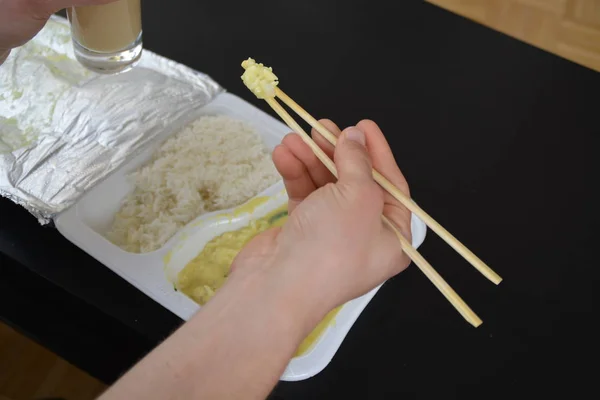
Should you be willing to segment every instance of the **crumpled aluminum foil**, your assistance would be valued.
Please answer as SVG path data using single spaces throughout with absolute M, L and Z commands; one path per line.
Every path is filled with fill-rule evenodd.
M 205 105 L 224 89 L 208 76 L 146 50 L 137 67 L 130 71 L 119 75 L 99 75 L 87 70 L 77 62 L 73 53 L 69 25 L 64 18 L 54 16 L 45 27 L 32 41 L 13 51 L 6 62 L 0 66 L 0 194 L 27 208 L 43 224 L 47 223 L 57 214 L 75 203 L 81 195 L 141 150 L 167 129 L 173 132 L 195 118 L 194 111 Z

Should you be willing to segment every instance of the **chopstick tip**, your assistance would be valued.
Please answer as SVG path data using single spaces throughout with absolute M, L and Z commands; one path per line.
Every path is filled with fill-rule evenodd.
M 478 320 L 470 321 L 469 321 L 473 326 L 473 327 L 477 328 L 484 322 L 480 319 L 476 319 Z
M 490 279 L 495 285 L 499 285 L 503 280 L 503 278 L 498 275 L 494 275 L 496 276 L 490 277 Z

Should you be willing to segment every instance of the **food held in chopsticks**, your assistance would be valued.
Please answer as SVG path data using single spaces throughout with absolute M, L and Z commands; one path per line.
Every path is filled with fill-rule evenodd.
M 242 79 L 245 85 L 260 99 L 271 98 L 275 96 L 275 89 L 278 84 L 278 77 L 273 73 L 271 68 L 266 67 L 261 63 L 257 64 L 252 58 L 248 58 L 247 60 L 243 61 L 242 66 L 245 70 L 242 76 Z
M 231 266 L 236 256 L 249 241 L 261 232 L 273 227 L 282 226 L 287 219 L 287 206 L 284 206 L 261 218 L 253 220 L 247 225 L 235 231 L 226 232 L 210 240 L 195 258 L 190 261 L 178 274 L 176 285 L 177 289 L 199 304 L 204 305 L 211 299 L 225 282 L 229 274 Z M 326 315 L 326 316 L 301 343 L 296 352 L 295 357 L 300 356 L 312 347 L 327 327 L 333 320 L 341 307 L 337 307 Z
M 297 133 L 333 175 L 337 176 L 335 165 L 322 150 L 277 101 L 274 97 L 278 97 L 335 146 L 337 138 L 315 119 L 290 98 L 277 86 L 279 82 L 277 81 L 268 92 L 274 92 L 273 96 L 265 96 L 265 90 L 257 94 L 255 89 L 256 85 L 246 85 L 258 97 L 265 100 L 291 129 Z M 402 192 L 377 171 L 373 170 L 374 179 L 387 191 L 412 212 L 420 218 L 435 232 L 485 276 L 497 285 L 502 279 L 476 256 Z M 477 328 L 482 322 L 478 317 L 420 254 L 400 233 L 391 221 L 382 215 L 383 222 L 396 234 L 403 250 L 467 321 Z M 272 72 L 272 68 L 267 68 L 251 59 L 242 62 L 242 67 L 253 66 L 253 76 L 264 76 L 257 68 L 269 70 L 263 74 L 268 77 Z

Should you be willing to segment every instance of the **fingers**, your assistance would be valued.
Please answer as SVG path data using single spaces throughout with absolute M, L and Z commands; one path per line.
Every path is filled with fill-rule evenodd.
M 295 156 L 298 159 L 304 164 L 312 181 L 317 188 L 325 185 L 331 182 L 335 182 L 335 178 L 321 162 L 306 143 L 304 143 L 300 136 L 296 134 L 290 134 L 285 137 L 282 142 Z
M 20 5 L 22 14 L 27 14 L 35 20 L 46 20 L 53 14 L 63 9 L 75 6 L 81 6 L 100 5 L 110 3 L 117 0 L 43 0 L 45 1 L 37 0 L 25 0 L 16 2 Z
M 52 14 L 62 9 L 73 6 L 82 6 L 106 4 L 116 0 L 7 0 L 0 0 L 0 65 L 5 60 L 10 49 L 23 45 L 38 33 Z
M 343 131 L 335 149 L 334 158 L 338 173 L 338 181 L 343 184 L 363 184 L 369 182 L 373 182 L 372 173 L 372 165 L 370 157 L 366 147 L 366 134 L 356 127 L 349 127 Z
M 333 159 L 335 147 L 326 140 L 317 130 L 313 128 L 311 132 L 313 139 L 329 157 Z M 335 123 L 328 119 L 322 119 L 318 121 L 334 135 L 334 136 L 339 137 L 341 133 L 341 131 Z
M 286 145 L 282 144 L 276 147 L 273 152 L 272 158 L 276 168 L 282 177 L 284 182 L 285 187 L 288 194 L 288 211 L 290 215 L 300 202 L 316 189 L 316 187 L 311 178 L 305 164 L 296 157 Z
M 338 149 L 334 148 L 324 137 L 313 129 L 312 134 L 314 140 L 330 158 L 334 156 L 341 180 L 352 181 L 367 181 L 372 182 L 371 168 L 375 169 L 406 194 L 410 196 L 408 185 L 394 158 L 393 154 L 385 137 L 377 124 L 369 120 L 363 120 L 357 124 L 356 128 L 359 132 L 358 142 L 343 144 L 347 138 L 341 137 L 338 141 Z M 335 182 L 334 178 L 303 141 L 299 135 L 291 134 L 284 138 L 281 145 L 276 148 L 273 154 L 273 159 L 278 170 L 282 176 L 290 199 L 290 213 L 305 198 L 316 189 L 330 182 Z M 410 238 L 410 212 L 389 194 L 382 190 L 386 204 L 384 212 L 390 219 L 396 223 L 406 236 Z M 340 130 L 331 120 L 319 120 L 333 135 L 340 136 Z M 366 148 L 358 143 L 362 143 L 361 131 L 364 135 L 364 141 Z M 346 135 L 352 130 L 348 129 L 344 131 Z
M 334 177 L 314 154 L 310 148 L 305 144 L 299 135 L 295 134 L 290 134 L 283 139 L 282 144 L 287 147 L 298 160 L 305 164 L 308 173 L 316 188 L 323 186 L 328 183 L 336 181 Z M 323 150 L 327 156 L 333 159 L 334 147 L 313 128 L 312 135 L 313 139 Z M 337 125 L 331 121 L 326 119 L 319 120 L 326 128 L 336 136 L 339 136 L 341 132 Z
M 273 161 L 284 182 L 285 187 L 289 197 L 288 208 L 288 212 L 291 214 L 300 202 L 318 188 L 330 182 L 334 182 L 335 178 L 320 161 L 297 134 L 290 134 L 283 139 L 282 144 L 275 148 L 272 155 Z M 324 151 L 331 158 L 333 158 L 334 147 L 327 142 L 319 133 L 313 130 L 312 135 L 314 140 Z M 339 128 L 331 120 L 321 120 L 320 122 L 335 135 L 339 136 L 340 132 Z
M 410 198 L 409 188 L 407 183 L 395 160 L 394 156 L 384 135 L 375 122 L 368 120 L 363 120 L 356 125 L 365 133 L 367 145 L 373 164 L 373 168 L 378 171 L 393 184 Z M 411 212 L 386 191 L 382 189 L 385 204 L 384 209 L 384 213 L 400 230 L 403 235 L 407 240 L 412 241 L 411 222 Z
M 374 169 L 378 171 L 392 183 L 410 197 L 408 185 L 405 178 L 399 168 L 387 141 L 383 133 L 376 123 L 370 120 L 361 120 L 356 127 L 365 133 L 367 146 L 370 154 Z

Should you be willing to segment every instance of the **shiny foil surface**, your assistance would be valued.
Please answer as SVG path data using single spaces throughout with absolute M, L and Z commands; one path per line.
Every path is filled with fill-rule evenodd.
M 209 102 L 224 89 L 208 76 L 146 50 L 137 66 L 131 71 L 116 75 L 100 75 L 89 71 L 77 62 L 73 53 L 69 23 L 61 17 L 53 17 L 46 26 L 32 41 L 13 51 L 4 64 L 0 66 L 0 194 L 25 207 L 43 224 L 47 223 L 57 214 L 75 203 L 81 195 L 161 135 L 174 132 L 195 118 L 194 112 Z

